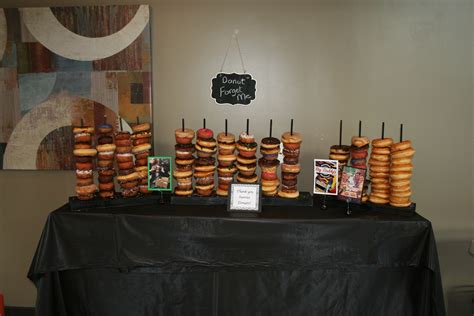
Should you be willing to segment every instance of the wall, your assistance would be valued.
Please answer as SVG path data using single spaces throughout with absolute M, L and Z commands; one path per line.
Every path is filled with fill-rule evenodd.
M 1 0 L 4 7 L 126 3 L 151 3 L 153 12 L 152 28 L 154 60 L 155 145 L 159 154 L 171 155 L 173 148 L 173 131 L 180 126 L 180 118 L 185 117 L 189 127 L 198 128 L 205 116 L 208 126 L 218 131 L 223 130 L 223 119 L 228 117 L 230 130 L 237 133 L 245 129 L 245 118 L 251 118 L 251 130 L 259 138 L 266 136 L 269 117 L 273 119 L 275 135 L 288 130 L 290 117 L 295 119 L 295 129 L 303 133 L 301 189 L 310 190 L 312 182 L 312 158 L 327 156 L 329 146 L 338 141 L 338 119 L 345 121 L 344 142 L 349 142 L 351 135 L 356 133 L 359 118 L 364 121 L 363 132 L 371 138 L 379 137 L 381 121 L 386 122 L 386 135 L 397 137 L 399 123 L 405 123 L 405 136 L 412 140 L 417 150 L 413 186 L 419 213 L 432 221 L 438 243 L 445 292 L 458 285 L 474 284 L 474 259 L 467 254 L 468 247 L 474 236 L 472 169 L 473 105 L 472 5 L 470 1 L 323 1 L 315 2 L 293 1 L 249 1 L 245 2 L 219 1 L 198 4 L 184 0 L 172 3 L 154 1 L 70 0 Z M 67 197 L 73 194 L 74 177 L 71 172 L 36 172 L 2 171 L 0 175 L 0 291 L 5 292 L 8 305 L 32 306 L 35 299 L 35 289 L 25 277 L 47 214 L 67 201 Z M 257 99 L 248 107 L 232 107 L 217 106 L 210 97 L 210 80 L 219 69 L 230 36 L 235 29 L 240 29 L 240 42 L 247 70 L 257 79 Z M 240 71 L 240 64 L 236 50 L 232 48 L 225 71 Z

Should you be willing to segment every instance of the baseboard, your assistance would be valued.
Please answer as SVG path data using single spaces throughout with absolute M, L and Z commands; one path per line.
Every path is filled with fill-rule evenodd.
M 35 309 L 32 307 L 22 307 L 6 306 L 5 309 L 5 316 L 35 316 Z

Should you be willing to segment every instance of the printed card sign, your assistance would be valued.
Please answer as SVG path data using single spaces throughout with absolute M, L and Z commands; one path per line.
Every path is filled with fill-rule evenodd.
M 212 79 L 212 97 L 220 104 L 229 104 L 233 105 L 238 104 L 248 105 L 251 101 L 255 99 L 256 87 L 256 81 L 252 79 L 251 74 L 238 74 L 234 73 L 230 74 L 223 73 L 219 73 L 216 77 Z
M 148 157 L 148 190 L 155 191 L 172 191 L 172 166 L 171 157 Z
M 238 211 L 261 212 L 261 188 L 259 184 L 252 184 L 232 183 L 229 190 L 228 211 Z
M 338 195 L 338 160 L 334 160 L 314 159 L 314 188 L 313 193 L 315 194 Z
M 339 191 L 338 199 L 344 200 L 348 202 L 356 203 L 360 204 L 363 192 L 366 170 L 352 167 L 344 166 L 342 170 L 341 181 Z

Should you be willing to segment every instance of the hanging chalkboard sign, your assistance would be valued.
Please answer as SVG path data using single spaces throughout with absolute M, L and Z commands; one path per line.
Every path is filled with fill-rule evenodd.
M 239 104 L 248 105 L 251 101 L 255 99 L 256 87 L 256 81 L 252 79 L 251 74 L 238 74 L 234 73 L 230 74 L 223 73 L 219 73 L 216 77 L 212 79 L 212 97 L 220 104 L 233 104 L 231 105 Z

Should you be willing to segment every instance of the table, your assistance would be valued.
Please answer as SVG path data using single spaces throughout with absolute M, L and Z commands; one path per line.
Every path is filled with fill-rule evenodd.
M 49 215 L 28 274 L 38 289 L 37 309 L 39 315 L 274 315 L 445 315 L 444 305 L 437 251 L 431 223 L 417 214 L 410 217 L 376 211 L 355 212 L 348 218 L 343 206 L 332 206 L 324 212 L 315 207 L 264 207 L 260 218 L 233 218 L 228 216 L 224 206 L 181 206 L 165 205 L 106 208 L 94 213 L 70 212 L 67 204 Z

